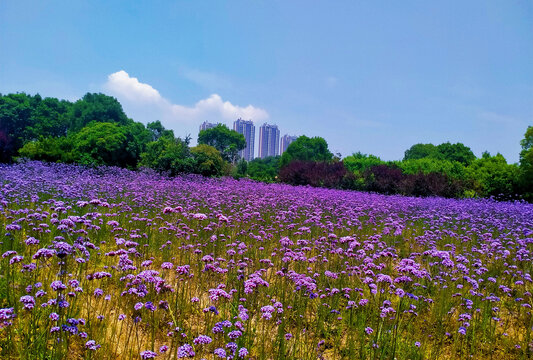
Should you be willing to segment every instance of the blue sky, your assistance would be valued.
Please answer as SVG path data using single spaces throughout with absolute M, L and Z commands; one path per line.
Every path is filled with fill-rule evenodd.
M 279 125 L 281 134 L 323 136 L 332 150 L 345 156 L 357 151 L 374 154 L 388 160 L 401 159 L 405 150 L 415 143 L 464 142 L 480 157 L 482 151 L 500 152 L 511 162 L 517 162 L 521 141 L 528 125 L 533 125 L 533 1 L 527 1 L 275 1 L 244 0 L 240 1 L 38 1 L 4 0 L 0 3 L 0 93 L 25 92 L 74 100 L 89 92 L 103 92 L 117 97 L 130 117 L 143 123 L 159 119 L 180 137 L 190 133 L 196 140 L 199 125 L 203 120 L 218 121 L 231 125 L 235 117 L 253 118 L 257 127 L 265 121 Z

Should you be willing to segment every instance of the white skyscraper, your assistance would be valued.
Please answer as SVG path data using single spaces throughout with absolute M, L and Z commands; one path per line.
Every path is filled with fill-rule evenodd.
M 253 160 L 254 156 L 255 129 L 255 127 L 251 119 L 247 121 L 240 118 L 234 122 L 233 129 L 234 130 L 244 135 L 246 142 L 246 147 L 239 152 L 239 156 L 247 161 Z
M 264 158 L 270 156 L 277 156 L 279 149 L 279 140 L 280 132 L 277 125 L 270 125 L 265 123 L 260 127 L 259 140 L 259 157 Z

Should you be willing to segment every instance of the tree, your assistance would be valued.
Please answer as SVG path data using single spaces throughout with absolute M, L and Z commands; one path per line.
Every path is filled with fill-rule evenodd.
M 0 162 L 9 162 L 12 158 L 23 145 L 26 140 L 24 136 L 26 127 L 31 126 L 31 116 L 33 107 L 36 101 L 41 101 L 40 96 L 37 95 L 35 99 L 29 95 L 22 93 L 17 94 L 11 94 L 0 97 Z
M 468 178 L 473 185 L 473 189 L 479 196 L 490 196 L 508 198 L 514 197 L 517 192 L 517 180 L 519 177 L 519 167 L 513 164 L 508 164 L 503 155 L 499 154 L 492 156 L 486 151 L 481 159 L 477 159 L 466 168 L 466 173 Z
M 238 152 L 246 147 L 246 141 L 244 135 L 230 129 L 225 125 L 219 124 L 212 128 L 200 131 L 198 137 L 198 143 L 212 146 L 219 151 L 223 159 L 232 163 L 235 163 L 238 157 Z
M 236 179 L 242 178 L 242 177 L 246 176 L 246 175 L 248 171 L 248 162 L 244 159 L 240 159 L 237 163 L 237 164 L 233 172 L 233 177 Z
M 403 161 L 409 160 L 413 160 L 425 158 L 430 157 L 435 157 L 437 152 L 437 147 L 431 143 L 427 144 L 418 143 L 412 146 L 407 150 L 405 152 Z
M 292 161 L 296 160 L 305 161 L 331 161 L 334 155 L 329 151 L 327 142 L 322 137 L 316 137 L 310 138 L 306 136 L 301 136 L 291 143 L 281 157 L 281 168 L 287 165 Z
M 71 132 L 77 132 L 87 125 L 91 122 L 100 122 L 115 123 L 121 125 L 127 125 L 133 121 L 126 116 L 121 105 L 116 98 L 100 93 L 87 93 L 84 97 L 73 104 L 71 108 L 69 130 Z
M 271 182 L 275 182 L 279 172 L 280 166 L 280 156 L 276 156 L 277 157 L 256 158 L 248 162 L 248 166 L 247 173 L 249 177 L 255 180 Z
M 69 118 L 68 114 L 72 103 L 64 100 L 59 100 L 55 98 L 46 98 L 39 101 L 35 102 L 28 126 L 24 129 L 24 137 L 26 141 L 31 141 L 46 137 L 57 137 L 66 135 L 69 124 Z
M 127 128 L 118 125 L 114 123 L 100 122 L 92 122 L 72 136 L 73 142 L 73 156 L 76 162 L 88 165 L 104 165 L 125 166 L 135 164 L 136 162 L 135 155 L 128 151 L 127 134 Z
M 432 144 L 421 144 L 421 143 L 413 145 L 412 147 L 405 151 L 404 157 L 403 161 L 428 158 L 440 160 L 455 161 L 462 163 L 464 165 L 468 165 L 477 158 L 473 153 L 470 148 L 461 143 L 451 144 L 449 141 L 436 146 Z
M 43 161 L 54 162 L 66 162 L 68 163 L 74 161 L 72 150 L 72 138 L 64 137 L 45 137 L 38 140 L 26 142 L 24 146 L 19 151 L 19 155 L 24 158 Z
M 438 154 L 440 159 L 459 162 L 465 165 L 468 165 L 474 161 L 476 157 L 470 148 L 461 143 L 451 144 L 450 142 L 446 142 L 439 145 L 437 147 Z
M 194 160 L 191 156 L 187 138 L 183 140 L 179 138 L 175 138 L 170 136 L 161 136 L 158 140 L 148 143 L 146 147 L 146 151 L 141 154 L 140 166 L 148 167 L 162 173 L 167 173 L 172 176 L 183 173 L 191 173 L 194 167 Z
M 461 180 L 465 180 L 465 171 L 466 167 L 461 163 L 456 161 L 442 160 L 431 158 L 423 158 L 419 159 L 406 160 L 399 162 L 394 162 L 398 167 L 402 169 L 403 173 L 412 175 L 420 173 L 424 174 L 437 173 L 445 174 L 449 177 L 454 179 Z
M 206 176 L 220 176 L 222 173 L 224 165 L 224 161 L 221 156 L 219 151 L 215 148 L 211 146 L 204 144 L 200 144 L 190 149 L 191 154 L 194 160 L 194 172 L 201 175 Z
M 150 131 L 151 135 L 151 141 L 157 141 L 161 136 L 165 136 L 174 137 L 174 133 L 172 130 L 168 130 L 164 128 L 164 127 L 159 120 L 154 121 L 156 122 L 151 122 L 147 124 L 146 128 Z
M 521 144 L 522 150 L 520 154 L 520 179 L 522 191 L 525 195 L 523 196 L 530 201 L 533 201 L 533 126 L 529 126 L 527 129 L 523 140 L 521 140 Z
M 357 152 L 343 159 L 343 163 L 347 170 L 351 171 L 353 173 L 362 174 L 365 170 L 377 165 L 386 164 L 378 156 L 364 154 L 360 152 Z

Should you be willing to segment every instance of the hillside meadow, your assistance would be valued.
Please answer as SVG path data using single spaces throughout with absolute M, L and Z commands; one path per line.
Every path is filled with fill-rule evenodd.
M 171 178 L 148 171 L 132 171 L 111 167 L 90 168 L 72 165 L 30 162 L 0 166 L 0 358 L 5 359 L 390 359 L 527 359 L 533 357 L 532 318 L 533 203 L 468 199 L 416 198 L 258 182 L 228 178 L 212 179 L 195 175 Z

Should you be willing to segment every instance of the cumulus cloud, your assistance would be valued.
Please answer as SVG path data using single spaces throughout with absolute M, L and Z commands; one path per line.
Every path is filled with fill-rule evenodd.
M 177 118 L 202 119 L 208 117 L 210 118 L 214 115 L 226 120 L 235 120 L 239 117 L 246 119 L 250 119 L 260 121 L 268 118 L 268 114 L 265 110 L 249 105 L 245 107 L 234 105 L 228 101 L 223 101 L 221 97 L 217 94 L 212 94 L 209 98 L 200 100 L 192 107 L 185 106 L 176 104 L 172 104 L 170 109 Z
M 123 69 L 108 76 L 107 82 L 105 83 L 104 88 L 115 96 L 122 102 L 126 109 L 129 107 L 136 112 L 140 111 L 143 106 L 146 110 L 150 109 L 152 116 L 154 111 L 168 127 L 173 128 L 177 125 L 196 123 L 197 124 L 206 120 L 217 122 L 232 121 L 240 117 L 246 119 L 251 119 L 255 121 L 261 121 L 266 120 L 269 116 L 266 110 L 256 107 L 252 105 L 242 106 L 235 105 L 228 101 L 224 101 L 219 94 L 212 94 L 208 98 L 199 100 L 193 106 L 189 106 L 180 104 L 175 104 L 165 98 L 155 89 L 151 85 L 141 82 L 136 78 L 131 76 Z
M 157 90 L 148 84 L 142 83 L 135 77 L 130 77 L 126 71 L 120 69 L 120 71 L 113 73 L 108 76 L 108 80 L 105 86 L 107 90 L 113 92 L 114 94 L 122 96 L 130 101 L 152 102 L 161 102 L 163 99 Z

